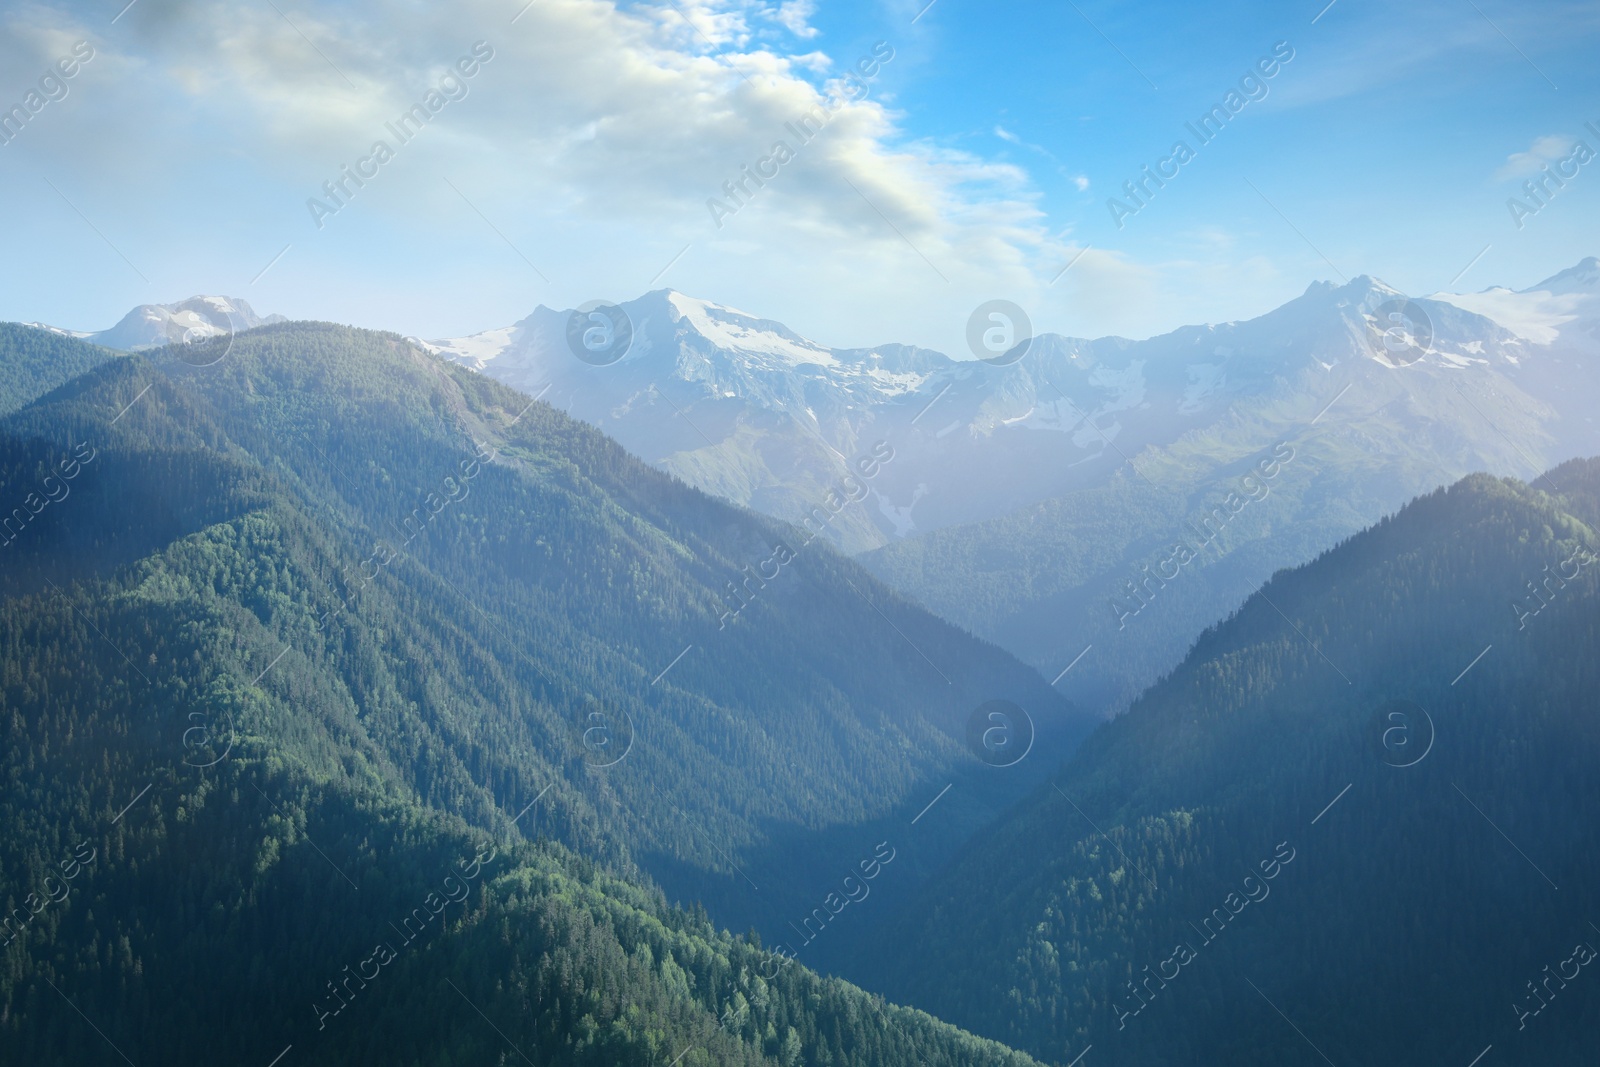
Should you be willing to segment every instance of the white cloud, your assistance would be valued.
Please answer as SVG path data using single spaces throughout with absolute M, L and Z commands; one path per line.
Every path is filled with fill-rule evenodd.
M 137 5 L 118 23 L 114 37 L 95 31 L 110 77 L 73 137 L 61 139 L 86 181 L 102 181 L 104 201 L 143 199 L 137 185 L 169 189 L 191 178 L 196 161 L 215 154 L 249 167 L 273 202 L 238 206 L 249 213 L 269 207 L 299 228 L 244 250 L 249 278 L 284 241 L 298 240 L 335 253 L 304 204 L 383 138 L 397 155 L 327 228 L 353 234 L 357 218 L 378 219 L 425 250 L 446 228 L 484 230 L 445 182 L 448 177 L 509 241 L 526 242 L 552 285 L 538 299 L 577 302 L 600 291 L 632 296 L 685 244 L 699 246 L 662 282 L 756 304 L 736 291 L 759 285 L 786 294 L 785 303 L 838 308 L 848 330 L 949 342 L 929 331 L 930 312 L 980 300 L 971 292 L 1023 292 L 1061 255 L 1036 205 L 1037 191 L 1023 168 L 913 137 L 882 99 L 896 66 L 885 41 L 866 95 L 841 103 L 818 136 L 801 146 L 787 126 L 844 90 L 830 72 L 848 73 L 870 55 L 816 49 L 811 0 L 673 0 L 622 8 L 600 0 L 538 0 L 523 10 L 499 0 L 430 5 L 374 0 L 324 7 L 286 0 L 277 5 Z M 385 126 L 423 97 L 480 38 L 495 55 L 413 141 L 401 147 Z M 796 157 L 718 231 L 706 203 L 783 139 Z M 71 25 L 69 9 L 26 8 L 37 24 Z M 717 257 L 712 247 L 761 247 L 765 252 Z
M 773 20 L 798 37 L 804 39 L 809 39 L 818 36 L 820 31 L 809 25 L 809 19 L 815 14 L 816 4 L 813 0 L 784 0 L 772 16 Z
M 348 5 L 331 11 L 261 8 L 184 6 L 129 53 L 215 126 L 247 127 L 270 144 L 261 161 L 283 174 L 332 173 L 387 135 L 384 126 L 436 85 L 476 38 L 488 41 L 496 55 L 470 83 L 468 100 L 448 107 L 406 153 L 451 159 L 479 171 L 477 186 L 517 192 L 531 213 L 541 204 L 605 218 L 699 218 L 723 181 L 788 135 L 785 125 L 825 104 L 828 89 L 812 80 L 831 65 L 851 69 L 860 57 L 795 54 L 755 41 L 757 15 L 809 38 L 810 0 L 791 0 L 775 8 L 752 3 L 687 0 L 625 10 L 594 0 L 538 0 L 508 26 L 505 3 L 471 0 L 445 8 L 380 3 Z M 846 182 L 858 185 L 887 217 L 931 240 L 959 242 L 958 220 L 996 193 L 991 180 L 1001 178 L 1012 196 L 1027 198 L 1026 181 L 1016 168 L 989 168 L 982 160 L 920 145 L 904 136 L 893 113 L 869 97 L 844 104 L 767 195 L 810 224 L 851 230 L 861 204 Z
M 1495 180 L 1501 182 L 1517 180 L 1539 172 L 1544 165 L 1566 158 L 1572 151 L 1575 141 L 1574 137 L 1559 134 L 1543 136 L 1535 139 L 1526 151 L 1511 154 L 1494 175 Z
M 540 303 L 569 307 L 593 298 L 624 299 L 663 284 L 770 315 L 825 343 L 851 346 L 902 340 L 962 352 L 966 316 L 985 299 L 1010 298 L 1028 308 L 1040 330 L 1153 333 L 1148 309 L 1190 296 L 1124 256 L 1094 249 L 1054 286 L 1051 281 L 1082 247 L 1048 227 L 1039 192 L 1025 167 L 912 135 L 887 99 L 901 58 L 887 61 L 863 98 L 841 104 L 819 134 L 801 146 L 786 125 L 821 106 L 863 55 L 818 46 L 805 5 L 703 0 L 621 8 L 595 0 L 538 0 L 510 22 L 519 4 L 466 0 L 446 8 L 372 0 L 321 9 L 304 0 L 279 0 L 279 6 L 135 5 L 110 37 L 96 30 L 98 84 L 73 88 L 81 112 L 56 124 L 62 165 L 75 184 L 100 183 L 81 203 L 154 279 L 147 300 L 247 285 L 288 242 L 295 247 L 249 295 L 262 308 L 436 336 L 506 325 Z M 319 232 L 304 205 L 388 132 L 385 125 L 426 94 L 480 38 L 495 49 L 462 98 L 449 104 Z M 717 228 L 706 205 L 783 139 L 796 156 Z M 112 208 L 153 216 L 166 209 L 173 243 L 163 250 L 115 216 Z M 69 12 L 31 7 L 34 24 L 72 26 Z M 1047 157 L 1049 151 L 997 126 L 995 136 Z M 1088 178 L 1051 162 L 1052 172 L 1084 192 Z M 234 283 L 216 278 L 216 263 L 232 257 Z

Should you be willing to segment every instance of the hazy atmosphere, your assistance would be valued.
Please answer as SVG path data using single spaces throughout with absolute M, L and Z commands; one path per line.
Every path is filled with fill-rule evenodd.
M 0 3 L 0 192 L 9 206 L 0 269 L 0 1064 L 618 1067 L 1506 1067 L 1592 1064 L 1600 1019 L 1600 775 L 1600 73 L 1600 7 L 1577 3 L 1314 4 L 759 0 L 255 3 Z

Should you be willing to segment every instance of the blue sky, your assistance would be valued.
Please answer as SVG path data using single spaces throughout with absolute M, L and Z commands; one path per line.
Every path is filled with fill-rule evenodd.
M 7 254 L 0 269 L 0 317 L 103 329 L 133 305 L 217 292 L 244 297 L 259 309 L 445 337 L 511 323 L 542 303 L 560 308 L 668 286 L 780 320 L 826 344 L 863 345 L 901 339 L 958 352 L 968 313 L 989 298 L 1016 300 L 1042 331 L 1147 336 L 1185 323 L 1251 317 L 1301 293 L 1311 281 L 1372 274 L 1411 294 L 1532 283 L 1600 250 L 1600 163 L 1586 165 L 1518 229 L 1506 205 L 1531 171 L 1570 157 L 1574 138 L 1600 150 L 1599 13 L 1594 3 L 1425 2 L 1142 4 L 1097 0 L 981 5 L 965 0 L 841 4 L 820 0 L 685 0 L 617 5 L 580 0 L 472 0 L 451 4 L 251 0 L 232 6 L 119 0 L 111 3 L 9 4 L 0 19 L 0 108 L 18 104 L 82 40 L 95 51 L 0 151 Z M 1195 155 L 1119 229 L 1106 202 L 1182 139 Z M 1277 48 L 1293 52 L 1205 145 L 1187 129 Z M 318 226 L 308 203 L 348 165 L 376 172 Z M 385 124 L 441 88 L 425 129 L 403 145 Z M 785 126 L 832 96 L 840 105 L 808 144 Z M 721 191 L 748 165 L 774 173 L 741 204 Z M 851 97 L 836 78 L 891 48 Z M 381 138 L 394 158 L 361 165 Z M 777 141 L 791 142 L 792 160 L 773 161 Z M 493 58 L 471 62 L 480 40 Z

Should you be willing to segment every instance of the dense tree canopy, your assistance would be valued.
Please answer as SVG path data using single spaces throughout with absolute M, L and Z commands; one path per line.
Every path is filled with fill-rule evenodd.
M 1202 635 L 1186 662 L 1081 748 L 1064 771 L 977 841 L 880 940 L 878 987 L 970 1028 L 1063 1063 L 1089 1046 L 1118 1063 L 1243 1062 L 1369 1064 L 1470 1061 L 1491 1042 L 1502 1062 L 1575 1062 L 1591 1053 L 1600 994 L 1533 989 L 1584 945 L 1600 946 L 1589 903 L 1600 886 L 1596 865 L 1600 689 L 1600 545 L 1590 524 L 1600 511 L 1600 462 L 1568 464 L 1534 487 L 1477 476 L 1426 497 L 1306 566 L 1279 574 L 1233 617 Z
M 1031 705 L 1060 754 L 1087 728 L 1029 669 L 899 600 L 853 565 L 818 546 L 754 592 L 732 627 L 717 629 L 725 587 L 792 530 L 710 499 L 642 465 L 594 430 L 384 334 L 296 323 L 241 334 L 222 363 L 195 369 L 168 351 L 103 362 L 38 398 L 0 424 L 0 493 L 14 521 L 0 550 L 0 900 L 13 922 L 0 953 L 0 1031 L 21 1062 L 85 1062 L 113 1043 L 142 1063 L 271 1057 L 291 1042 L 302 1062 L 672 1063 L 1018 1063 L 1025 1059 L 804 968 L 852 942 L 841 932 L 793 964 L 724 929 L 781 930 L 825 901 L 844 870 L 895 836 L 902 893 L 1048 764 L 997 777 L 963 747 L 963 712 L 996 695 Z M 909 818 L 949 781 L 962 783 L 941 833 L 909 832 Z M 498 857 L 471 880 L 459 873 L 492 841 Z

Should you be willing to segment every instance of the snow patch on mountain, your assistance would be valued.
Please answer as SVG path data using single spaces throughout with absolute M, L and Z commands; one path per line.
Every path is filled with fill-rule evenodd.
M 72 331 L 39 323 L 26 324 L 62 335 L 87 340 L 110 348 L 128 351 L 140 351 L 172 344 L 194 343 L 273 323 L 287 321 L 283 315 L 258 316 L 246 300 L 222 296 L 200 295 L 172 304 L 148 304 L 135 307 L 116 324 L 108 329 L 97 331 Z
M 1518 291 L 1496 286 L 1474 294 L 1438 294 L 1431 298 L 1448 303 L 1487 318 L 1509 331 L 1537 345 L 1549 346 L 1571 333 L 1593 332 L 1593 327 L 1600 322 L 1600 259 L 1591 257 L 1534 286 Z
M 514 346 L 521 331 L 519 327 L 511 326 L 487 331 L 449 342 L 431 342 L 412 340 L 436 354 L 443 354 L 476 370 L 483 371 L 489 363 Z
M 1562 326 L 1578 319 L 1587 300 L 1579 294 L 1555 294 L 1547 292 L 1514 291 L 1501 288 L 1491 288 L 1475 294 L 1439 294 L 1433 298 L 1485 317 L 1506 329 L 1536 344 L 1548 346 L 1560 338 Z
M 829 350 L 795 334 L 778 324 L 708 301 L 697 299 L 669 290 L 667 298 L 673 310 L 703 338 L 719 348 L 753 357 L 774 357 L 790 366 L 809 364 L 833 368 L 840 364 Z

